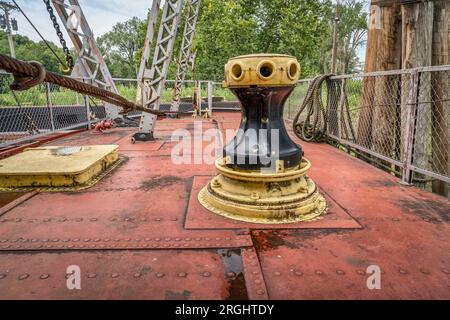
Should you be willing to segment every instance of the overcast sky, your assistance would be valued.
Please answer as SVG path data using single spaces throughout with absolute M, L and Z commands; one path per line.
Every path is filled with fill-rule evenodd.
M 96 37 L 97 37 L 111 30 L 116 23 L 125 21 L 134 16 L 136 16 L 142 19 L 146 18 L 148 11 L 152 4 L 152 0 L 79 0 L 82 9 Z M 58 44 L 59 42 L 48 14 L 45 5 L 42 0 L 16 0 L 17 4 L 23 9 L 30 19 L 42 33 L 46 39 Z M 36 41 L 41 39 L 25 19 L 20 12 L 17 11 L 12 14 L 18 20 L 19 26 L 19 34 L 27 36 Z M 58 16 L 58 22 L 61 23 Z M 65 28 L 61 25 L 62 30 Z

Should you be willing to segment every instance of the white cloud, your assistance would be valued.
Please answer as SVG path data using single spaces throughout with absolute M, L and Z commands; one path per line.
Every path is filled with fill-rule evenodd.
M 144 20 L 150 7 L 151 9 L 152 0 L 79 0 L 80 5 L 96 38 L 111 30 L 116 23 L 125 21 L 134 16 Z M 59 42 L 45 6 L 42 0 L 15 0 L 46 39 L 59 45 Z M 16 11 L 11 15 L 18 20 L 19 26 L 19 34 L 26 36 L 36 41 L 40 41 L 40 38 L 20 12 Z M 71 46 L 70 40 L 65 32 L 64 34 L 65 38 L 69 45 Z M 64 28 L 58 16 L 58 21 L 63 31 Z

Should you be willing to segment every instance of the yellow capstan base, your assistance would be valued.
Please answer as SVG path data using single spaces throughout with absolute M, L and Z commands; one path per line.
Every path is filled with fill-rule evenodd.
M 60 147 L 56 146 L 25 149 L 24 152 L 0 161 L 0 189 L 61 187 L 76 187 L 88 185 L 93 179 L 112 166 L 119 160 L 118 149 L 118 145 L 99 145 L 95 146 L 69 147 Z
M 309 161 L 304 159 L 298 168 L 287 169 L 277 173 L 264 173 L 232 169 L 225 165 L 224 159 L 218 159 L 215 164 L 220 173 L 205 187 L 199 193 L 198 200 L 207 209 L 215 213 L 232 219 L 254 223 L 271 224 L 280 224 L 314 220 L 327 212 L 327 204 L 314 182 L 306 175 L 311 165 Z

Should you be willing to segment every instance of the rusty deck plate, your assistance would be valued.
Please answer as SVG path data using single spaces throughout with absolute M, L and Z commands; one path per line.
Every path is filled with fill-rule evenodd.
M 220 254 L 215 251 L 108 251 L 86 252 L 68 252 L 63 254 L 37 253 L 26 255 L 4 254 L 0 256 L 0 294 L 2 299 L 162 299 L 176 300 L 199 299 L 245 299 L 247 295 L 244 281 L 229 276 L 221 260 Z M 73 265 L 79 266 L 81 274 L 81 290 L 68 290 L 66 276 L 67 267 Z
M 311 177 L 327 195 L 331 205 L 336 204 L 327 218 L 290 229 L 264 229 L 240 222 L 234 223 L 193 207 L 197 189 L 208 181 L 216 172 L 213 164 L 174 164 L 171 160 L 171 152 L 176 143 L 168 140 L 173 130 L 182 129 L 188 133 L 194 133 L 194 124 L 190 118 L 174 120 L 165 119 L 158 122 L 157 141 L 131 145 L 130 137 L 136 130 L 132 128 L 115 128 L 102 135 L 83 132 L 53 141 L 48 145 L 74 145 L 119 144 L 119 153 L 127 160 L 93 187 L 82 192 L 40 193 L 27 195 L 0 208 L 0 298 L 25 299 L 208 299 L 246 298 L 253 299 L 408 299 L 450 299 L 450 202 L 446 199 L 415 188 L 400 186 L 396 178 L 329 145 L 302 143 L 306 156 L 312 162 Z M 240 113 L 215 113 L 214 121 L 204 121 L 204 128 L 235 129 L 239 126 Z M 80 265 L 83 277 L 81 292 L 66 289 L 65 269 L 72 264 Z M 369 290 L 366 285 L 367 277 L 366 270 L 369 265 L 377 265 L 382 269 L 381 290 Z M 184 150 L 190 156 L 198 155 L 199 149 Z
M 308 229 L 327 228 L 336 229 L 347 228 L 352 229 L 357 228 L 361 228 L 360 224 L 356 221 L 330 197 L 322 189 L 321 192 L 325 197 L 329 208 L 328 213 L 319 219 L 314 221 L 302 222 L 286 224 L 261 224 L 245 222 L 229 219 L 218 215 L 208 210 L 201 205 L 197 198 L 199 192 L 212 178 L 212 176 L 207 177 L 203 176 L 196 176 L 194 179 L 186 217 L 185 228 L 188 229 L 274 229 Z

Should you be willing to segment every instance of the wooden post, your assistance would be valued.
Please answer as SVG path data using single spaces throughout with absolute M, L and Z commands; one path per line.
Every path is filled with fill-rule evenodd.
M 399 55 L 400 49 L 398 48 L 400 33 L 398 30 L 399 20 L 398 20 L 400 8 L 396 5 L 381 7 L 374 7 L 378 10 L 371 11 L 371 15 L 375 14 L 379 16 L 379 25 L 372 23 L 368 33 L 368 42 L 367 46 L 365 72 L 382 71 L 392 70 L 400 68 L 400 59 Z M 379 79 L 379 81 L 374 77 L 365 77 L 363 83 L 361 101 L 361 108 L 358 125 L 357 140 L 361 146 L 372 149 L 373 139 L 373 131 L 375 111 L 375 105 L 384 103 L 378 99 L 385 99 L 380 95 L 390 89 L 385 87 L 387 84 L 386 79 Z M 377 136 L 377 146 L 391 142 L 382 141 L 381 135 L 384 135 L 385 130 L 381 130 Z M 384 110 L 378 110 L 382 114 L 380 121 L 386 120 L 391 121 L 384 116 Z M 378 122 L 377 125 L 385 127 L 390 125 Z M 372 1 L 374 5 L 378 1 Z
M 447 100 L 450 98 L 449 89 L 450 84 L 448 72 L 433 72 L 431 80 L 433 85 L 432 98 L 432 123 L 431 138 L 433 171 L 443 175 L 448 175 L 450 172 L 450 148 L 449 144 L 450 136 L 450 102 Z M 450 14 L 450 3 L 446 1 L 437 1 L 435 4 L 434 23 L 433 40 L 433 52 L 432 61 L 433 65 L 445 65 L 450 64 L 450 26 L 449 22 Z M 449 185 L 443 181 L 435 180 L 432 185 L 433 192 L 449 197 Z

